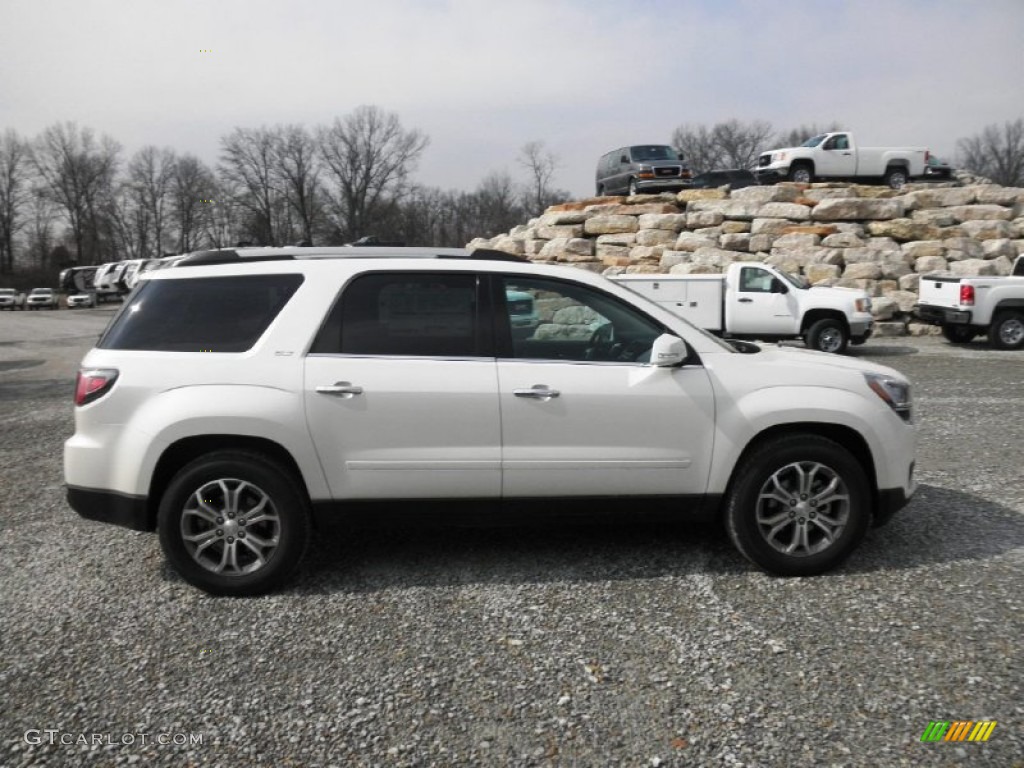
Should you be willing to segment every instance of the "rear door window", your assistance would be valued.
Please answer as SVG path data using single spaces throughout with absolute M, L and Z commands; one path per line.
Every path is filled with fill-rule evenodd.
M 99 348 L 126 350 L 209 352 L 244 352 L 252 347 L 287 303 L 302 282 L 303 276 L 295 274 L 279 274 L 144 281 L 98 343 Z

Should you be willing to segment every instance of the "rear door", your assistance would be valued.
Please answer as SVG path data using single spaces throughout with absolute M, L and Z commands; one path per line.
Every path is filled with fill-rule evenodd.
M 305 395 L 307 422 L 334 499 L 436 498 L 497 498 L 501 492 L 500 430 L 496 366 L 491 346 L 490 317 L 484 322 L 478 276 L 471 272 L 367 272 L 346 285 L 305 361 Z
M 498 319 L 498 380 L 503 438 L 503 497 L 510 498 L 562 496 L 697 495 L 705 493 L 713 445 L 714 405 L 712 390 L 706 371 L 698 365 L 670 369 L 647 366 L 652 343 L 665 329 L 632 306 L 594 288 L 567 281 L 520 275 L 499 276 L 493 295 L 497 306 L 512 292 L 533 294 L 540 323 L 528 337 L 513 336 L 507 310 Z

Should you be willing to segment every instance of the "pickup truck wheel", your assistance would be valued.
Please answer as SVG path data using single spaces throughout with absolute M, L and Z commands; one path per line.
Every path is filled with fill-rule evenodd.
M 811 325 L 806 335 L 806 345 L 812 349 L 825 352 L 839 354 L 846 350 L 849 339 L 849 334 L 842 322 L 833 318 L 822 318 Z
M 737 470 L 726 501 L 725 522 L 731 541 L 745 557 L 768 572 L 784 576 L 804 576 L 820 574 L 836 566 L 850 554 L 865 536 L 871 520 L 871 496 L 865 472 L 855 458 L 839 444 L 817 435 L 795 434 L 768 441 L 757 447 Z
M 885 184 L 891 188 L 897 190 L 902 188 L 909 180 L 905 169 L 901 168 L 892 168 L 887 170 L 884 179 Z
M 1013 311 L 1004 311 L 998 313 L 993 320 L 989 330 L 989 342 L 994 349 L 1013 350 L 1024 348 L 1024 313 Z
M 596 196 L 600 197 L 605 195 L 605 189 L 603 184 L 598 184 L 596 190 Z
M 303 557 L 310 539 L 310 517 L 307 500 L 290 473 L 276 462 L 263 455 L 239 451 L 218 451 L 199 458 L 184 467 L 173 479 L 162 496 L 158 513 L 158 528 L 161 545 L 170 564 L 189 583 L 211 594 L 239 596 L 262 594 L 277 587 L 289 577 Z
M 942 335 L 948 341 L 955 344 L 967 344 L 975 338 L 976 334 L 969 326 L 961 325 L 943 325 L 941 328 Z
M 814 175 L 810 167 L 802 164 L 791 167 L 788 176 L 789 180 L 798 183 L 812 183 L 814 179 Z
M 630 179 L 628 187 L 628 194 L 631 196 L 641 194 L 637 186 L 635 179 Z

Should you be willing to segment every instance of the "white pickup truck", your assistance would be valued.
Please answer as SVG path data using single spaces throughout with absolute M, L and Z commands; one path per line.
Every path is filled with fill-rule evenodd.
M 724 274 L 656 274 L 622 275 L 615 278 L 624 286 L 650 299 L 701 328 L 728 337 L 766 340 L 803 339 L 808 347 L 825 352 L 842 353 L 849 343 L 860 344 L 870 337 L 872 330 L 871 299 L 865 291 L 849 288 L 827 287 L 808 287 L 804 280 L 760 262 L 738 262 L 730 265 Z
M 858 147 L 851 132 L 833 132 L 814 136 L 798 147 L 769 150 L 760 154 L 755 174 L 761 183 L 772 183 L 782 180 L 809 183 L 818 180 L 843 180 L 865 182 L 881 181 L 897 190 L 911 179 L 923 176 L 929 159 L 929 149 L 922 147 Z
M 991 347 L 998 349 L 1024 349 L 1024 256 L 1018 256 L 1010 277 L 961 277 L 944 274 L 922 275 L 919 285 L 919 302 L 916 308 L 918 317 L 925 322 L 941 326 L 944 338 L 954 343 L 968 343 L 977 336 L 987 334 Z

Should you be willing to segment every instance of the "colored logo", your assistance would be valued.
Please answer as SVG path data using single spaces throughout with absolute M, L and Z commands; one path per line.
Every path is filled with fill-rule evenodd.
M 930 721 L 921 738 L 921 742 L 955 741 L 959 742 L 966 741 L 975 741 L 979 742 L 988 741 L 998 721 Z

